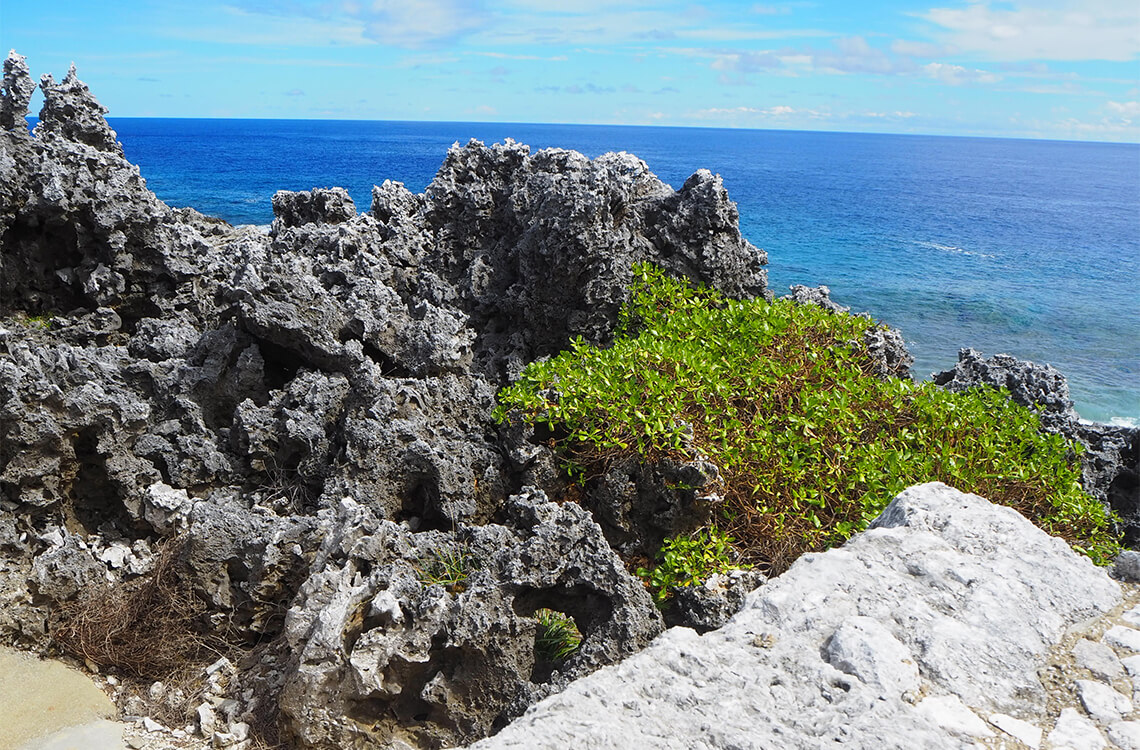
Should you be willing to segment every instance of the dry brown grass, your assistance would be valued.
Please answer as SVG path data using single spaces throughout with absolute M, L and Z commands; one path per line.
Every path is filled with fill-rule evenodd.
M 226 650 L 224 641 L 207 633 L 204 620 L 207 605 L 195 595 L 186 576 L 182 554 L 185 542 L 172 538 L 161 545 L 152 571 L 140 578 L 116 586 L 104 585 L 91 590 L 59 611 L 52 637 L 64 651 L 104 670 L 113 670 L 125 676 L 153 680 L 165 680 L 183 671 L 190 665 L 202 664 L 216 658 Z

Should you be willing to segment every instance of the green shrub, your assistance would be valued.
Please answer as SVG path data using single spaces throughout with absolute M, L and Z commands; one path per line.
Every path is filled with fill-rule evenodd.
M 500 392 L 496 419 L 518 418 L 552 428 L 567 469 L 582 482 L 616 457 L 633 454 L 645 460 L 707 456 L 721 468 L 719 526 L 734 538 L 743 558 L 778 573 L 802 553 L 837 545 L 865 527 L 899 491 L 912 484 L 937 480 L 1015 508 L 1039 525 L 1104 564 L 1119 548 L 1111 514 L 1081 489 L 1076 446 L 1040 430 L 1037 414 L 1010 401 L 1005 393 L 989 388 L 953 393 L 905 379 L 877 377 L 862 335 L 876 324 L 869 319 L 787 301 L 731 300 L 642 264 L 638 268 L 613 346 L 598 349 L 577 338 L 560 356 L 528 366 L 516 382 Z
M 650 569 L 640 567 L 636 573 L 647 582 L 657 604 L 662 605 L 669 599 L 673 588 L 698 585 L 716 573 L 722 573 L 737 567 L 733 563 L 734 550 L 731 546 L 733 539 L 714 526 L 701 529 L 693 534 L 681 535 L 666 540 L 658 554 L 659 564 Z

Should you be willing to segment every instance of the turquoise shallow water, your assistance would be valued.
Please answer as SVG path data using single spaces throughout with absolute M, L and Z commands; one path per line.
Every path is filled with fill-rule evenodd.
M 372 185 L 392 178 L 419 192 L 429 183 L 451 142 L 477 138 L 491 143 L 510 137 L 535 147 L 571 147 L 593 157 L 610 150 L 627 150 L 641 157 L 659 177 L 677 188 L 698 167 L 720 173 L 739 208 L 744 236 L 770 253 L 770 284 L 778 294 L 794 283 L 831 286 L 833 299 L 901 328 L 916 361 L 913 374 L 920 378 L 953 365 L 959 347 L 969 346 L 990 354 L 1001 352 L 1056 366 L 1067 376 L 1081 416 L 1097 421 L 1140 422 L 1140 145 L 803 132 L 510 124 L 317 121 L 119 119 L 111 120 L 127 152 L 159 197 L 175 206 L 191 206 L 234 223 L 268 223 L 272 218 L 270 199 L 275 190 L 343 186 L 366 211 Z

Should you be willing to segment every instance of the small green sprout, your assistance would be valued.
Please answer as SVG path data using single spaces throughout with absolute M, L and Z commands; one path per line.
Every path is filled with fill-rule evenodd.
M 735 551 L 732 546 L 733 539 L 714 526 L 701 529 L 693 534 L 677 536 L 666 540 L 659 553 L 659 564 L 652 569 L 639 568 L 636 574 L 646 582 L 659 606 L 665 604 L 671 596 L 673 588 L 699 585 L 713 575 L 727 571 L 740 566 L 733 564 Z

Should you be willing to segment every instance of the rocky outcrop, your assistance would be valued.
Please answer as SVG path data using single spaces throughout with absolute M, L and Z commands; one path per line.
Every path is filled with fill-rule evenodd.
M 971 748 L 987 738 L 1018 738 L 1037 748 L 1045 731 L 1084 731 L 1087 713 L 1077 701 L 1077 689 L 1126 705 L 1108 731 L 1127 732 L 1132 699 L 1108 684 L 1080 688 L 1081 671 L 1062 686 L 1041 683 L 1068 628 L 1113 612 L 1123 600 L 1120 586 L 1092 564 L 1009 509 L 936 483 L 910 488 L 895 499 L 869 529 L 840 548 L 800 558 L 786 573 L 749 595 L 745 608 L 720 629 L 701 636 L 685 628 L 672 628 L 641 653 L 580 680 L 537 705 L 495 737 L 473 745 L 477 748 L 553 748 L 576 744 L 599 748 L 652 747 L 754 747 L 815 748 L 840 742 L 855 747 L 914 748 Z
M 435 179 L 421 195 L 384 181 L 363 214 L 341 188 L 277 193 L 271 227 L 237 227 L 161 203 L 126 158 L 98 103 L 72 69 L 61 82 L 43 77 L 44 106 L 34 134 L 24 126 L 33 83 L 24 59 L 12 52 L 5 61 L 0 119 L 0 638 L 37 650 L 52 649 L 78 630 L 60 620 L 76 601 L 115 616 L 108 592 L 151 591 L 158 559 L 195 616 L 182 636 L 232 650 L 223 672 L 203 664 L 211 698 L 196 708 L 199 729 L 220 746 L 250 742 L 250 732 L 310 747 L 435 747 L 478 740 L 571 680 L 631 656 L 662 630 L 661 615 L 618 556 L 650 555 L 688 516 L 719 470 L 708 461 L 615 462 L 573 502 L 544 433 L 491 420 L 495 393 L 530 361 L 559 351 L 575 336 L 602 345 L 611 337 L 635 264 L 644 260 L 737 297 L 766 295 L 765 255 L 740 237 L 737 212 L 718 177 L 700 170 L 675 192 L 629 153 L 589 159 L 573 151 L 473 142 L 450 149 Z M 1033 658 L 1067 617 L 1100 608 L 1112 593 L 1076 562 L 1059 562 L 1059 541 L 1022 554 L 1023 564 L 1087 583 L 1083 599 L 1049 588 L 1061 608 L 985 647 L 986 676 L 958 677 L 952 651 L 966 637 L 944 610 L 964 607 L 971 627 L 989 626 L 990 574 L 953 541 L 887 527 L 846 549 L 801 563 L 849 585 L 817 611 L 815 599 L 792 602 L 797 578 L 765 588 L 764 623 L 791 629 L 787 642 L 722 626 L 760 577 L 740 573 L 678 595 L 677 617 L 705 631 L 724 653 L 699 658 L 742 685 L 758 679 L 755 703 L 792 728 L 803 725 L 764 701 L 819 708 L 828 700 L 862 727 L 883 717 L 913 716 L 894 699 L 927 685 L 945 698 L 969 683 L 1004 707 L 1033 685 L 1000 673 L 999 661 Z M 758 648 L 793 666 L 806 643 L 825 661 L 802 663 L 803 685 L 786 683 L 778 670 L 741 675 L 731 665 Z M 881 566 L 897 558 L 932 571 L 882 573 L 883 589 L 856 590 L 859 578 L 830 569 L 833 561 Z M 909 359 L 898 332 L 878 326 L 866 340 L 888 374 L 906 375 Z M 930 598 L 922 616 L 946 627 L 916 641 L 903 626 L 910 596 Z M 654 651 L 689 674 L 690 631 L 673 630 Z M 554 652 L 543 646 L 549 616 L 582 639 Z M 147 607 L 133 606 L 127 633 L 148 635 Z M 956 499 L 964 523 L 1004 526 Z M 679 683 L 659 683 L 642 691 L 689 700 Z M 797 299 L 834 308 L 825 290 L 800 290 Z M 1017 603 L 1032 614 L 1045 589 L 1031 587 Z M 146 708 L 133 694 L 122 699 L 132 713 Z
M 232 679 L 222 735 L 240 736 L 270 710 L 290 742 L 319 747 L 442 745 L 483 737 L 555 687 L 642 648 L 663 627 L 658 610 L 611 550 L 612 525 L 575 505 L 555 505 L 566 484 L 539 436 L 498 428 L 490 418 L 496 391 L 530 360 L 560 350 L 574 335 L 602 344 L 612 333 L 635 263 L 647 260 L 736 296 L 766 295 L 765 255 L 740 237 L 737 213 L 719 178 L 702 170 L 676 192 L 628 153 L 588 159 L 575 152 L 473 142 L 450 149 L 436 178 L 422 195 L 385 181 L 364 214 L 341 189 L 276 194 L 271 227 L 236 227 L 161 203 L 125 157 L 102 107 L 71 69 L 62 82 L 43 77 L 44 106 L 34 134 L 24 127 L 32 80 L 24 59 L 12 52 L 5 62 L 0 114 L 0 481 L 0 638 L 42 650 L 52 645 L 61 605 L 147 577 L 164 539 L 179 538 L 177 565 L 205 612 L 196 627 L 246 653 Z M 571 655 L 552 658 L 536 646 L 540 609 L 570 619 L 583 638 Z M 670 532 L 669 519 L 640 511 L 624 530 L 632 538 L 652 540 Z
M 988 358 L 972 348 L 959 351 L 959 361 L 952 369 L 932 375 L 936 384 L 955 392 L 975 387 L 1005 388 L 1015 402 L 1037 409 L 1043 428 L 1081 445 L 1082 483 L 1086 490 L 1113 509 L 1122 518 L 1126 543 L 1133 546 L 1140 542 L 1140 429 L 1083 422 L 1078 417 L 1064 376 L 1053 367 L 1020 360 L 1007 354 L 998 354 Z

